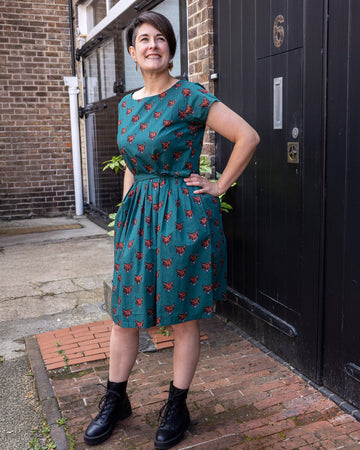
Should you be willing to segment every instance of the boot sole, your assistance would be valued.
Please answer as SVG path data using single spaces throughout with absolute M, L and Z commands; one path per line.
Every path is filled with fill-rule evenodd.
M 190 420 L 186 425 L 184 429 L 184 430 L 171 440 L 165 441 L 160 442 L 155 439 L 154 440 L 154 445 L 156 449 L 165 450 L 172 448 L 174 446 L 183 440 L 186 430 L 190 423 Z
M 118 421 L 124 420 L 132 414 L 132 410 L 130 405 L 129 408 L 124 411 L 116 420 L 113 424 L 111 428 L 105 433 L 92 437 L 87 435 L 85 431 L 84 436 L 84 442 L 89 445 L 97 445 L 103 442 L 109 438 L 112 434 L 115 427 Z

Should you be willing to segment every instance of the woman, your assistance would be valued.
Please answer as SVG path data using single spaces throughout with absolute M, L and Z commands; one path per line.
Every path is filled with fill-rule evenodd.
M 186 403 L 187 394 L 197 366 L 200 350 L 199 318 L 211 317 L 214 301 L 224 299 L 226 289 L 226 247 L 222 226 L 218 196 L 227 190 L 247 166 L 259 141 L 258 135 L 246 122 L 198 84 L 175 79 L 170 73 L 176 42 L 172 26 L 163 15 L 148 11 L 137 16 L 126 29 L 129 54 L 142 72 L 144 87 L 136 92 L 125 96 L 119 106 L 118 146 L 127 164 L 124 180 L 124 197 L 115 221 L 115 265 L 113 283 L 112 311 L 114 323 L 111 336 L 109 378 L 106 394 L 99 406 L 100 412 L 85 430 L 84 439 L 87 444 L 99 444 L 110 436 L 116 422 L 131 415 L 131 406 L 126 391 L 127 382 L 138 353 L 139 328 L 172 325 L 174 334 L 173 379 L 170 384 L 169 398 L 161 413 L 162 420 L 156 434 L 154 443 L 156 448 L 167 450 L 182 440 L 190 419 Z M 217 182 L 212 182 L 199 175 L 199 162 L 205 125 L 210 127 L 234 143 L 234 148 L 225 170 Z

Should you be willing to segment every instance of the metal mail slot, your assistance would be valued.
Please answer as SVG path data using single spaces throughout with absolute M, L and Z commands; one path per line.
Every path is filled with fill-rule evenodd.
M 273 129 L 283 129 L 283 77 L 277 77 L 279 78 L 274 78 L 273 83 Z

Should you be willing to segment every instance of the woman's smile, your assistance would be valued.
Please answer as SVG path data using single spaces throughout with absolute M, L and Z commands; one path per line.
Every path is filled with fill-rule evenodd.
M 131 54 L 133 58 L 138 64 L 141 70 L 153 70 L 158 71 L 167 70 L 170 58 L 169 46 L 167 41 L 161 32 L 151 25 L 144 22 L 138 29 L 135 41 L 135 46 L 132 47 Z

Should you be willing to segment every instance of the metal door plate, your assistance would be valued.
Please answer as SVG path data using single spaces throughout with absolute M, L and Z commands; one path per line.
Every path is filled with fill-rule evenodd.
M 287 162 L 289 163 L 293 163 L 298 164 L 299 162 L 299 143 L 297 142 L 288 142 L 287 145 Z

